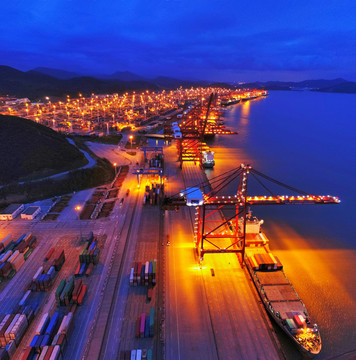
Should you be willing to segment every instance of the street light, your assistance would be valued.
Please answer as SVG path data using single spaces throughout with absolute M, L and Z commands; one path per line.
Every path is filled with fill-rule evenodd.
M 113 163 L 113 165 L 115 168 L 115 176 L 117 173 L 117 163 L 115 163 L 117 162 Z
M 132 151 L 132 143 L 133 137 L 131 134 L 129 137 L 131 144 L 131 153 Z
M 78 219 L 79 221 L 80 219 L 80 212 L 82 208 L 80 205 L 76 205 L 75 208 L 74 208 L 77 213 Z M 80 241 L 82 238 L 82 233 L 81 224 L 79 224 L 80 232 Z

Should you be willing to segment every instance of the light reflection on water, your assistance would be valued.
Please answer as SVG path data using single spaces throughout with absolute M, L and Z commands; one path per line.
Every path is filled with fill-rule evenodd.
M 356 240 L 354 234 L 356 219 L 354 208 L 356 197 L 354 190 L 356 145 L 354 139 L 356 125 L 353 121 L 353 106 L 356 95 L 328 94 L 310 92 L 271 92 L 269 97 L 232 106 L 226 113 L 225 124 L 240 133 L 236 136 L 217 136 L 210 144 L 215 156 L 216 164 L 214 170 L 207 172 L 208 177 L 216 176 L 242 163 L 250 163 L 256 169 L 288 184 L 315 194 L 330 194 L 340 196 L 342 203 L 336 206 L 320 206 L 256 207 L 252 210 L 257 216 L 266 220 L 264 228 L 271 242 L 271 248 L 285 265 L 285 272 L 304 302 L 313 321 L 318 323 L 323 341 L 323 350 L 317 359 L 328 359 L 356 348 L 356 273 L 354 269 L 356 262 Z M 299 359 L 299 354 L 281 336 L 288 359 Z M 236 185 L 229 185 L 228 193 L 236 193 Z M 349 359 L 355 353 L 337 359 Z

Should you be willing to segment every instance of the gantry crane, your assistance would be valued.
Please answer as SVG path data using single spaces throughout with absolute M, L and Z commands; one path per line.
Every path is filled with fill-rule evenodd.
M 241 164 L 240 166 L 210 180 L 194 185 L 185 192 L 165 199 L 163 209 L 177 209 L 181 206 L 190 205 L 186 202 L 190 194 L 197 193 L 196 189 L 201 189 L 202 200 L 196 199 L 195 225 L 194 230 L 196 251 L 199 259 L 203 260 L 205 254 L 224 253 L 235 253 L 240 254 L 240 261 L 242 265 L 244 260 L 246 241 L 246 225 L 249 214 L 248 207 L 256 205 L 279 205 L 324 204 L 337 204 L 341 201 L 337 197 L 328 195 L 312 195 L 287 185 L 256 170 L 250 165 Z M 269 195 L 256 196 L 248 194 L 248 180 L 251 176 Z M 267 182 L 289 190 L 292 195 L 277 195 L 264 183 Z M 220 195 L 221 191 L 234 181 L 238 183 L 237 193 L 233 195 Z
M 192 108 L 189 113 L 187 113 L 180 124 L 180 128 L 182 136 L 177 142 L 178 157 L 180 164 L 181 169 L 183 162 L 192 161 L 202 164 L 202 152 L 210 150 L 204 142 L 204 137 L 207 135 L 212 136 L 216 134 L 237 134 L 237 133 L 224 128 L 222 124 L 218 124 L 212 115 L 212 110 L 217 104 L 218 100 L 218 96 L 216 93 L 212 93 L 207 102 L 202 101 L 202 103 Z

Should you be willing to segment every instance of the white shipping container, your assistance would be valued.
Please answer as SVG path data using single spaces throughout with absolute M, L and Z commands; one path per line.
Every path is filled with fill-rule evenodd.
M 49 319 L 49 315 L 48 313 L 44 313 L 42 317 L 39 324 L 38 325 L 35 332 L 35 335 L 40 335 L 42 331 L 45 324 L 46 324 L 48 317 Z
M 16 250 L 11 256 L 8 260 L 10 263 L 14 263 L 13 262 L 19 255 L 20 254 L 18 250 Z
M 28 290 L 23 297 L 19 303 L 19 306 L 24 306 L 27 299 L 31 293 L 31 290 Z
M 18 329 L 15 335 L 15 338 L 14 338 L 17 345 L 18 346 L 23 336 L 27 329 L 27 326 L 25 322 L 23 322 L 21 326 Z
M 74 313 L 70 312 L 66 315 L 68 316 L 67 319 L 66 328 L 64 329 L 65 331 L 65 333 L 62 329 L 62 333 L 68 334 L 70 329 L 71 324 L 73 319 L 73 314 Z
M 130 276 L 130 280 L 129 281 L 131 286 L 133 284 L 134 274 L 134 268 L 131 268 Z
M 32 233 L 30 232 L 26 234 L 23 240 L 23 241 L 27 242 L 25 241 L 30 241 L 28 240 L 32 237 Z
M 41 354 L 39 358 L 37 359 L 40 360 L 44 360 L 48 351 L 49 346 L 48 348 L 48 346 L 44 346 L 41 352 Z
M 136 355 L 136 360 L 141 360 L 142 358 L 142 350 L 140 349 L 138 349 Z
M 20 314 L 16 314 L 14 318 L 8 327 L 4 334 L 6 342 L 8 343 L 11 339 L 10 335 L 14 326 L 18 320 L 20 316 Z
M 55 276 L 55 268 L 56 267 L 52 266 L 51 267 L 47 273 L 50 277 L 52 280 Z
M 147 261 L 145 265 L 145 280 L 148 280 L 149 268 L 149 262 Z
M 13 340 L 9 342 L 6 346 L 6 350 L 8 353 L 10 360 L 13 357 L 16 350 L 16 345 L 15 340 L 14 342 Z
M 65 329 L 67 324 L 67 320 L 68 316 L 66 314 L 63 318 L 63 319 L 58 330 L 57 334 L 61 334 L 63 329 Z
M 131 360 L 136 360 L 136 350 L 131 350 Z
M 39 275 L 41 275 L 43 271 L 43 266 L 40 266 L 40 267 L 35 274 L 33 278 L 33 281 L 35 281 Z
M 11 241 L 11 235 L 8 235 L 8 236 L 4 238 L 1 242 L 1 243 L 4 247 L 5 248 Z
M 56 345 L 53 350 L 51 355 L 50 360 L 58 360 L 60 355 L 60 346 L 58 345 Z
M 19 256 L 13 261 L 12 265 L 13 269 L 17 271 L 17 273 L 25 262 L 25 260 L 23 256 Z
M 57 345 L 57 342 L 59 338 L 60 335 L 61 337 L 61 334 L 59 333 L 54 336 L 51 346 L 52 345 L 53 346 Z
M 11 315 L 12 314 L 7 314 L 4 318 L 0 324 L 0 331 L 4 330 L 4 331 L 7 329 L 3 329 L 3 328 L 6 323 L 8 319 Z

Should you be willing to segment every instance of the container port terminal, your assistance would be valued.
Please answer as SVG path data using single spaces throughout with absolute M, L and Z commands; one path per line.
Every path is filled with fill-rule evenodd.
M 61 126 L 67 132 L 111 131 L 124 126 L 142 130 L 152 123 L 152 117 L 165 117 L 156 138 L 161 144 L 133 145 L 129 135 L 124 135 L 119 146 L 89 143 L 89 147 L 97 156 L 107 158 L 116 167 L 116 176 L 111 184 L 61 197 L 54 203 L 48 200 L 41 202 L 49 209 L 32 220 L 15 219 L 0 222 L 1 277 L 0 316 L 1 359 L 280 359 L 286 358 L 273 326 L 279 326 L 298 351 L 309 356 L 317 355 L 322 347 L 322 330 L 314 326 L 313 319 L 287 278 L 289 264 L 282 264 L 273 254 L 273 240 L 263 233 L 258 211 L 258 205 L 275 205 L 338 204 L 339 198 L 327 195 L 312 195 L 280 182 L 246 164 L 208 180 L 203 168 L 214 168 L 214 148 L 207 147 L 206 138 L 217 136 L 239 136 L 224 125 L 222 107 L 266 96 L 266 92 L 246 91 L 242 92 L 220 89 L 196 90 L 194 95 L 183 89 L 167 94 L 131 94 L 73 99 L 68 99 L 60 110 L 61 104 L 23 105 L 6 110 L 12 114 L 23 115 L 58 130 Z M 227 184 L 236 183 L 235 193 L 227 193 Z

